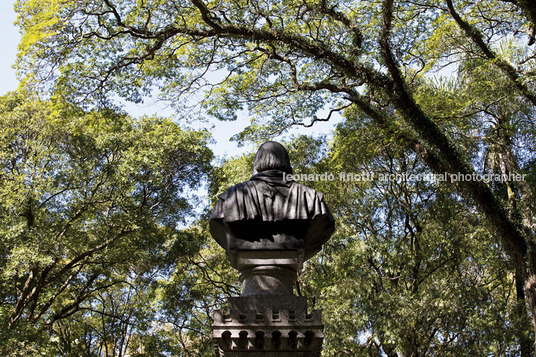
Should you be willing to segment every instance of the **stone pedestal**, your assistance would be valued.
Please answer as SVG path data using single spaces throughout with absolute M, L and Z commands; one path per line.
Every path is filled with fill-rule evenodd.
M 241 296 L 265 295 L 293 295 L 293 286 L 297 279 L 297 272 L 302 269 L 304 258 L 304 252 L 302 248 L 298 250 L 256 250 L 238 251 L 232 252 L 232 259 L 236 262 L 236 266 L 239 272 L 239 279 L 242 284 L 242 291 Z
M 233 297 L 228 299 L 229 311 L 220 310 L 215 312 L 213 328 L 213 338 L 217 357 L 249 357 L 258 356 L 267 357 L 271 356 L 284 357 L 318 357 L 322 348 L 323 334 L 323 327 L 320 310 L 307 311 L 306 297 L 288 296 L 280 295 L 276 298 L 269 295 L 263 296 L 247 296 Z
M 323 327 L 320 310 L 314 310 L 308 313 L 306 297 L 293 296 L 293 286 L 297 279 L 297 273 L 304 261 L 304 251 L 299 249 L 280 251 L 273 250 L 263 251 L 231 251 L 230 257 L 235 263 L 239 271 L 239 277 L 242 284 L 242 296 L 228 298 L 228 310 L 219 310 L 215 312 L 213 328 L 213 339 L 217 357 L 315 357 L 320 356 L 323 338 Z

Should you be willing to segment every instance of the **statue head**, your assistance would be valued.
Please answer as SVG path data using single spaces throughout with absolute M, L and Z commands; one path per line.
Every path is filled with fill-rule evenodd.
M 279 170 L 292 175 L 292 170 L 288 153 L 285 147 L 278 142 L 268 141 L 260 146 L 255 156 L 254 163 L 253 174 L 254 174 L 269 170 Z

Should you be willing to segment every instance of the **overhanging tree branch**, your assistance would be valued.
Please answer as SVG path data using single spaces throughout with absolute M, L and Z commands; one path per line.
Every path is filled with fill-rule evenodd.
M 465 33 L 479 48 L 487 59 L 492 60 L 492 63 L 497 67 L 513 82 L 515 86 L 532 104 L 536 106 L 536 93 L 530 90 L 528 86 L 523 81 L 517 70 L 511 64 L 497 56 L 484 40 L 482 34 L 473 26 L 464 20 L 462 18 L 455 10 L 452 0 L 446 0 L 450 14 L 457 24 Z
M 393 0 L 383 0 L 383 26 L 380 44 L 386 65 L 393 79 L 394 91 L 392 96 L 395 106 L 400 110 L 407 121 L 411 123 L 417 132 L 429 146 L 436 148 L 440 159 L 449 174 L 458 174 L 472 176 L 474 172 L 470 165 L 463 161 L 463 157 L 437 125 L 422 110 L 416 103 L 405 87 L 405 83 L 393 55 L 389 44 L 393 9 Z M 457 183 L 478 205 L 492 224 L 496 227 L 499 236 L 514 255 L 517 262 L 524 262 L 527 255 L 528 247 L 525 237 L 518 226 L 511 220 L 506 210 L 493 194 L 489 186 L 482 182 L 474 180 L 464 181 Z

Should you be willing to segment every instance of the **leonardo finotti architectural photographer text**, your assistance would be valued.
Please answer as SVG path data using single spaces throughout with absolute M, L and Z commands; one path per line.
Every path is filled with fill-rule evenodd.
M 479 173 L 465 174 L 460 173 L 452 174 L 448 173 L 436 174 L 426 173 L 428 174 L 413 174 L 401 173 L 391 174 L 368 172 L 364 171 L 360 173 L 350 173 L 344 172 L 334 173 L 328 172 L 312 174 L 285 174 L 285 179 L 297 181 L 333 181 L 337 180 L 343 182 L 349 182 L 372 181 L 376 180 L 381 181 L 397 181 L 395 182 L 412 181 L 445 182 L 482 181 L 486 183 L 493 182 L 497 182 L 524 181 L 526 174 L 510 174 L 506 175 L 500 174 L 477 174 Z

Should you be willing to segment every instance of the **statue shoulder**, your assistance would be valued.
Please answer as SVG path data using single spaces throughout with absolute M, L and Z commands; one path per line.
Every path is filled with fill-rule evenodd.
M 219 200 L 223 200 L 223 201 L 234 198 L 237 194 L 242 194 L 246 193 L 252 189 L 253 187 L 254 189 L 254 184 L 250 181 L 244 181 L 246 182 L 242 182 L 230 187 L 225 191 L 219 195 L 217 196 Z
M 321 201 L 323 201 L 324 194 L 320 192 L 319 192 L 312 188 L 307 186 L 293 181 L 290 187 L 291 194 L 297 194 L 301 196 L 305 195 L 309 198 Z
M 226 221 L 237 221 L 258 216 L 259 205 L 256 183 L 250 180 L 234 185 L 218 196 L 218 201 L 215 206 L 210 219 L 223 219 Z

